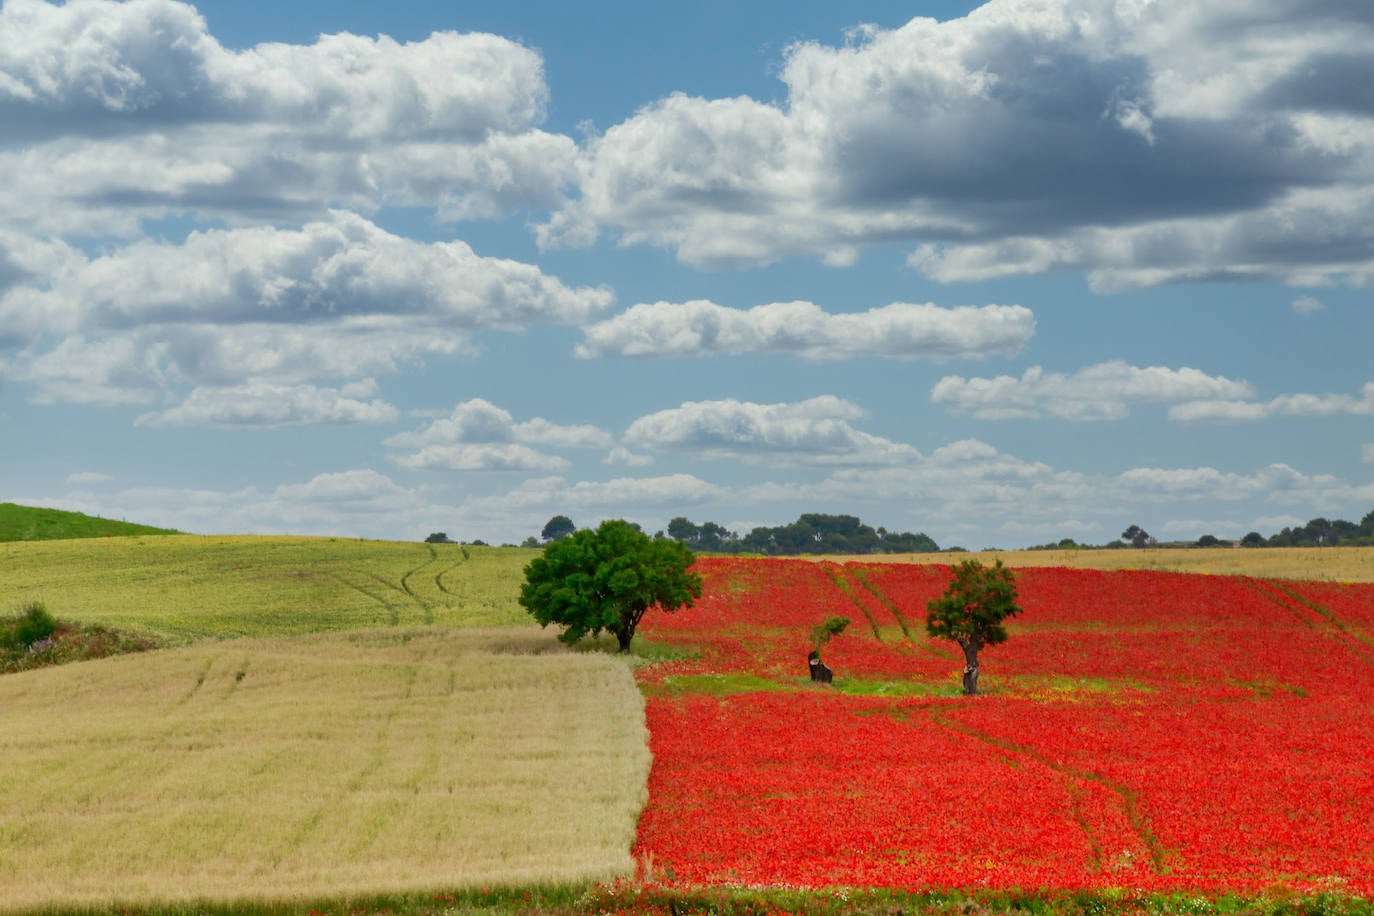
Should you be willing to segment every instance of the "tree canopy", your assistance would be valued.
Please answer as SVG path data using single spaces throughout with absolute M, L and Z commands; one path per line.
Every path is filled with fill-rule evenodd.
M 987 568 L 973 558 L 954 566 L 952 578 L 944 593 L 928 602 L 927 631 L 932 638 L 953 640 L 959 644 L 965 653 L 966 666 L 963 673 L 964 694 L 976 694 L 979 671 L 978 652 L 985 647 L 1002 643 L 1009 639 L 1004 620 L 1020 613 L 1022 609 L 1016 604 L 1017 592 L 1012 572 L 999 561 Z
M 576 532 L 576 526 L 569 517 L 562 515 L 556 515 L 547 522 L 541 532 L 541 538 L 546 542 L 558 541 Z
M 584 529 L 548 544 L 543 554 L 527 564 L 519 601 L 541 626 L 556 624 L 566 628 L 558 638 L 569 645 L 590 634 L 595 638 L 603 629 L 616 636 L 620 652 L 628 652 L 634 633 L 648 608 L 656 606 L 668 611 L 691 606 L 701 593 L 701 577 L 689 570 L 695 558 L 691 550 L 674 540 L 648 538 L 639 528 L 623 520 L 609 520 L 594 530 Z
M 697 525 L 684 517 L 673 518 L 667 526 L 667 536 L 698 550 L 725 553 L 745 552 L 772 555 L 909 553 L 938 551 L 939 547 L 933 539 L 922 533 L 898 533 L 865 525 L 857 516 L 804 513 L 794 523 L 778 526 L 758 526 L 742 537 L 713 521 Z

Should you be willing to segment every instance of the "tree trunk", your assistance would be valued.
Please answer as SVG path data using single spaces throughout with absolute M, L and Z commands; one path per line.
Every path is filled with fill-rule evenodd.
M 979 670 L 978 661 L 978 652 L 981 647 L 977 640 L 961 643 L 965 655 L 966 663 L 963 673 L 963 690 L 965 695 L 977 695 Z
M 616 635 L 620 654 L 629 654 L 633 635 L 633 630 L 627 630 L 616 631 Z

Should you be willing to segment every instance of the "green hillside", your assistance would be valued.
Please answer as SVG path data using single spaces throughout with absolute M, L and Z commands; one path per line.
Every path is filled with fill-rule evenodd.
M 44 508 L 23 506 L 12 503 L 0 503 L 0 541 L 28 541 L 166 534 L 179 533 L 173 530 L 89 516 L 81 513 Z

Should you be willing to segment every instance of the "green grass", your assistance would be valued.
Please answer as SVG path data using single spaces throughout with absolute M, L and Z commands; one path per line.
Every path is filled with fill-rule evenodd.
M 529 624 L 529 616 L 517 603 L 523 568 L 536 550 L 321 538 L 180 535 L 0 544 L 0 616 L 28 601 L 39 600 L 58 618 L 107 626 L 152 636 L 169 644 L 186 644 L 206 638 L 285 635 L 356 628 L 412 625 L 501 626 Z
M 115 537 L 150 534 L 175 534 L 172 530 L 90 516 L 80 513 L 0 502 L 0 542 L 13 541 L 33 541 Z

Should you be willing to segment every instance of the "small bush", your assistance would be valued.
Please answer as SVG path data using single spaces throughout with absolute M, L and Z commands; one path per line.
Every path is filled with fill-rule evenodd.
M 47 610 L 41 601 L 30 601 L 21 607 L 19 615 L 13 627 L 13 636 L 18 645 L 27 648 L 40 641 L 50 638 L 57 628 L 57 621 Z

